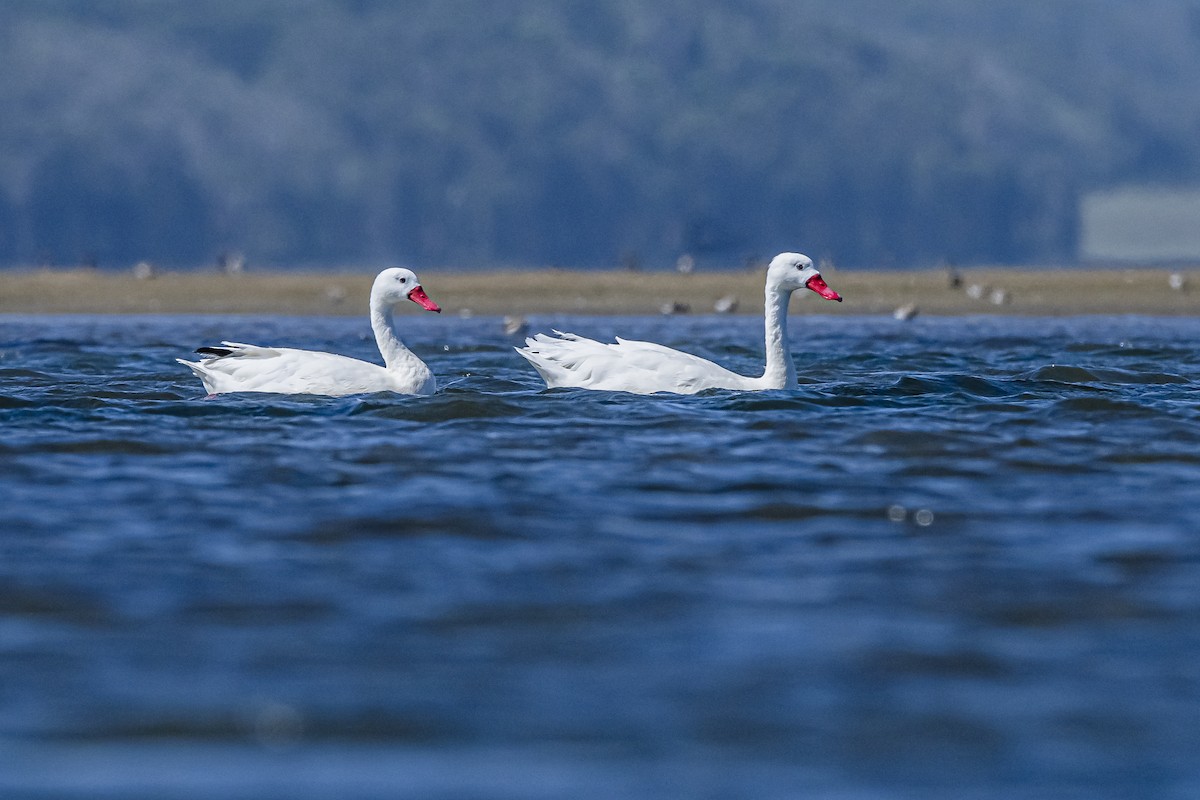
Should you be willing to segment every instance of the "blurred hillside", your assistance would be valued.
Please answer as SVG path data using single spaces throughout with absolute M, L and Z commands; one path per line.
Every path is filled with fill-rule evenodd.
M 222 250 L 244 251 L 251 264 L 340 265 L 395 261 L 438 266 L 671 264 L 681 252 L 724 265 L 798 246 L 846 265 L 1071 261 L 1076 253 L 1079 199 L 1088 190 L 1131 184 L 1189 185 L 1200 181 L 1200 2 L 1180 0 L 1059 0 L 1055 2 L 943 0 L 439 0 L 435 3 L 370 0 L 192 0 L 8 0 L 0 6 L 0 264 L 129 264 L 141 258 L 178 266 L 211 264 Z

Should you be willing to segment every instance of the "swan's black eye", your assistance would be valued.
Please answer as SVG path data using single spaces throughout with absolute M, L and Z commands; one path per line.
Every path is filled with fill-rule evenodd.
M 401 277 L 399 280 L 399 282 L 403 284 L 407 282 L 405 281 L 408 280 L 404 277 Z

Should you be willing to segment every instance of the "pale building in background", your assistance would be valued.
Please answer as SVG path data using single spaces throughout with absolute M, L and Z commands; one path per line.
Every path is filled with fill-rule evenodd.
M 1094 263 L 1121 262 L 1160 263 L 1200 262 L 1200 189 L 1168 189 L 1129 187 L 1090 193 L 1084 196 L 1080 208 L 1079 256 L 1081 261 Z

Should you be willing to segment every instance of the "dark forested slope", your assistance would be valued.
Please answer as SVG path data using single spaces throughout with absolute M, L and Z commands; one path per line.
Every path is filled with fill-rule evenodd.
M 178 265 L 209 263 L 221 249 L 243 250 L 254 263 L 318 265 L 401 259 L 420 265 L 607 265 L 635 255 L 648 265 L 668 264 L 685 251 L 720 264 L 799 245 L 845 264 L 1069 260 L 1074 256 L 1078 197 L 1087 189 L 1125 183 L 1186 183 L 1200 181 L 1200 3 L 1181 0 L 927 1 L 681 0 L 440 0 L 436 3 L 323 0 L 162 3 L 145 0 L 10 0 L 0 6 L 0 263 L 155 260 Z

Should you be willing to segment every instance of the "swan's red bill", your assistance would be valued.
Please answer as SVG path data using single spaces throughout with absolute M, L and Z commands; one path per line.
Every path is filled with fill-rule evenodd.
M 430 299 L 421 286 L 417 286 L 409 292 L 408 297 L 410 300 L 418 304 L 426 310 L 440 313 L 442 309 Z
M 815 275 L 806 282 L 806 287 L 826 299 L 841 302 L 843 298 L 838 293 L 828 286 L 820 275 Z

